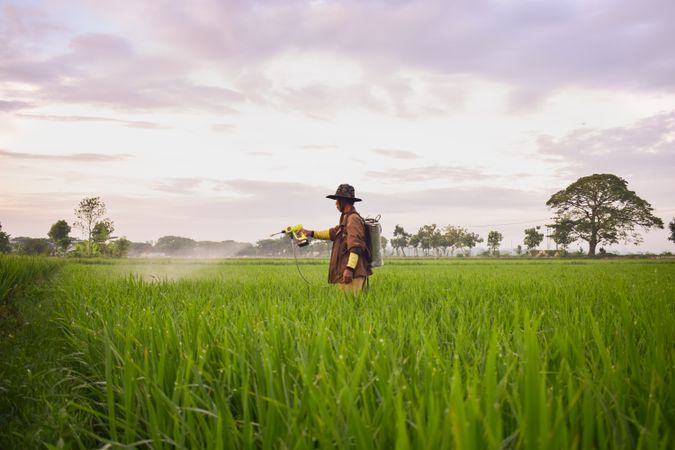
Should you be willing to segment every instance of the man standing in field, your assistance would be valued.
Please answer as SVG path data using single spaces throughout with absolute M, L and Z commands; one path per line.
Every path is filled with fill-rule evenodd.
M 368 278 L 372 273 L 369 262 L 371 257 L 367 244 L 365 222 L 354 207 L 354 203 L 362 200 L 355 197 L 354 187 L 348 184 L 341 184 L 334 195 L 328 195 L 327 198 L 336 200 L 336 207 L 341 214 L 339 224 L 329 229 L 321 231 L 304 230 L 307 235 L 319 239 L 333 241 L 329 269 L 328 279 L 329 283 L 336 284 L 341 291 L 353 294 L 367 291 L 368 283 Z

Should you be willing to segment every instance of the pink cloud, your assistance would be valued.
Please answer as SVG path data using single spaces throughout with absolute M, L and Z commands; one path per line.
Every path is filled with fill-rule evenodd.
M 9 100 L 10 101 L 4 100 L 0 100 L 0 112 L 9 112 L 24 109 L 30 108 L 32 105 L 26 102 Z
M 93 18 L 88 33 L 71 33 L 71 39 L 59 47 L 58 40 L 48 48 L 49 37 L 78 27 L 65 16 L 58 22 L 55 17 L 19 4 L 5 5 L 0 34 L 6 42 L 0 76 L 37 85 L 39 98 L 47 102 L 81 103 L 123 109 L 184 108 L 188 110 L 235 112 L 238 103 L 247 100 L 305 111 L 310 115 L 326 116 L 332 110 L 357 106 L 407 117 L 430 113 L 443 113 L 442 109 L 412 107 L 406 101 L 408 82 L 395 79 L 396 71 L 407 67 L 441 75 L 478 76 L 514 85 L 513 107 L 530 109 L 557 86 L 577 86 L 626 89 L 672 89 L 675 85 L 675 57 L 669 49 L 675 33 L 669 19 L 675 12 L 675 3 L 665 0 L 628 1 L 602 0 L 593 3 L 593 10 L 585 3 L 508 2 L 498 4 L 488 1 L 373 1 L 309 2 L 294 0 L 263 2 L 205 0 L 182 2 L 163 0 L 119 4 L 100 1 L 81 5 L 92 17 L 101 16 L 112 31 L 100 32 Z M 317 51 L 344 57 L 361 65 L 369 80 L 337 92 L 318 83 L 293 90 L 274 90 L 274 80 L 257 79 L 247 84 L 240 77 L 254 76 L 262 63 L 287 51 Z M 237 91 L 190 82 L 190 74 L 204 66 L 240 81 Z M 369 81 L 390 93 L 389 107 L 369 91 Z
M 112 34 L 94 33 L 85 33 L 74 37 L 70 42 L 70 47 L 75 58 L 79 60 L 85 60 L 89 62 L 101 59 L 106 60 L 113 60 L 133 57 L 135 53 L 130 43 L 125 39 L 120 36 Z
M 113 155 L 90 153 L 60 154 L 45 154 L 21 152 L 14 152 L 0 149 L 0 158 L 24 159 L 43 160 L 56 160 L 67 161 L 90 162 L 102 162 L 117 161 L 130 158 L 132 156 L 128 154 L 117 154 Z

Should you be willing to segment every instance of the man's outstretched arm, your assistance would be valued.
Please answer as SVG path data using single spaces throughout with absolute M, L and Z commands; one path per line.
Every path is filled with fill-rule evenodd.
M 303 229 L 303 232 L 307 235 L 313 238 L 323 240 L 332 240 L 331 237 L 331 229 L 321 230 L 309 230 Z

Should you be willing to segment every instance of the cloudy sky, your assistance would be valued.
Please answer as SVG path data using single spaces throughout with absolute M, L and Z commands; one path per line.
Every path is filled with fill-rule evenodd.
M 51 224 L 60 219 L 74 221 L 73 210 L 83 197 L 101 196 L 118 233 L 138 242 L 173 234 L 198 239 L 256 241 L 288 224 L 299 223 L 314 229 L 334 225 L 339 214 L 325 197 L 345 182 L 355 185 L 362 215 L 382 214 L 385 235 L 390 236 L 396 223 L 411 231 L 426 223 L 463 225 L 485 236 L 493 228 L 505 234 L 504 248 L 522 243 L 523 228 L 551 222 L 546 199 L 575 180 L 591 173 L 613 173 L 627 180 L 631 189 L 651 203 L 666 224 L 675 216 L 675 51 L 675 3 L 671 0 L 457 0 L 318 0 L 312 1 L 178 0 L 0 0 L 0 223 L 10 235 L 45 236 Z M 647 233 L 641 251 L 674 250 L 662 230 Z

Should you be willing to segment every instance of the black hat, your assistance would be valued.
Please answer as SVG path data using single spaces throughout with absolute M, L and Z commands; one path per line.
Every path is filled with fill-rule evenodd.
M 349 199 L 355 202 L 362 201 L 360 198 L 355 198 L 355 192 L 354 187 L 348 184 L 342 184 L 338 186 L 335 194 L 326 196 L 326 198 L 333 199 Z

